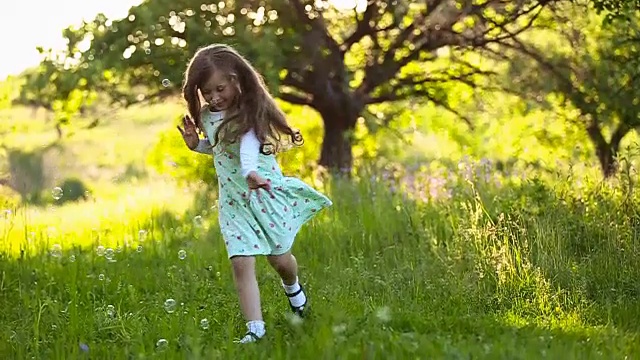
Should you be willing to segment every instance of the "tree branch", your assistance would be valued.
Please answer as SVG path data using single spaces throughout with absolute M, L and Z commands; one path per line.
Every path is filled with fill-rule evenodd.
M 422 97 L 443 108 L 455 115 L 467 123 L 468 126 L 473 129 L 473 125 L 469 117 L 462 114 L 458 111 L 454 109 L 449 105 L 445 99 L 439 99 L 435 97 L 426 90 L 421 90 L 402 94 L 392 93 L 388 93 L 371 99 L 366 103 L 371 104 L 375 104 L 390 101 L 397 101 L 406 100 L 417 96 Z
M 412 24 L 403 29 L 390 46 L 380 63 L 374 62 L 365 67 L 365 76 L 362 83 L 356 92 L 360 94 L 365 94 L 388 81 L 407 64 L 418 59 L 422 53 L 434 51 L 444 46 L 469 46 L 478 47 L 485 46 L 491 43 L 498 43 L 513 37 L 530 28 L 545 4 L 552 0 L 541 0 L 535 5 L 522 11 L 518 10 L 509 15 L 503 25 L 485 17 L 481 14 L 488 8 L 496 8 L 505 5 L 501 2 L 489 1 L 483 4 L 475 4 L 471 3 L 463 9 L 458 9 L 453 7 L 442 8 L 441 2 L 437 1 L 433 7 L 428 7 L 415 18 Z M 485 28 L 487 22 L 495 26 L 485 30 L 481 34 L 468 37 L 464 33 L 457 33 L 452 30 L 453 25 L 467 16 L 474 16 L 479 17 L 485 21 L 479 23 L 478 27 Z M 506 31 L 505 26 L 513 23 L 522 17 L 533 12 L 537 9 L 541 10 L 518 30 L 514 33 Z M 415 49 L 397 61 L 396 56 L 398 50 L 404 47 L 405 42 L 410 42 L 415 45 Z M 444 20 L 436 24 L 429 20 L 437 9 L 443 13 L 449 11 Z M 487 34 L 497 28 L 507 34 L 487 39 Z
M 479 86 L 473 78 L 475 76 L 484 76 L 497 75 L 496 71 L 488 70 L 484 70 L 462 59 L 456 59 L 454 58 L 451 65 L 443 72 L 430 75 L 426 74 L 420 77 L 416 76 L 408 75 L 402 78 L 391 79 L 389 83 L 391 86 L 385 89 L 381 89 L 382 93 L 374 97 L 367 95 L 363 97 L 366 103 L 378 103 L 388 101 L 398 100 L 396 97 L 400 94 L 406 94 L 408 96 L 421 94 L 422 90 L 415 87 L 423 86 L 430 84 L 439 84 L 448 83 L 454 81 L 462 82 L 472 88 L 478 88 Z
M 317 17 L 313 19 L 309 17 L 305 9 L 305 5 L 302 0 L 289 0 L 293 7 L 296 13 L 299 20 L 305 24 L 310 26 L 312 30 L 321 35 L 324 40 L 331 51 L 338 55 L 342 53 L 339 46 L 333 37 L 329 33 L 326 25 L 320 12 Z
M 290 86 L 298 89 L 308 93 L 312 93 L 314 89 L 310 87 L 308 83 L 304 81 L 304 77 L 297 73 L 292 69 L 290 69 L 282 80 L 281 84 L 285 86 Z
M 627 122 L 623 122 L 618 125 L 618 126 L 612 135 L 610 143 L 610 147 L 611 147 L 613 153 L 617 153 L 619 149 L 620 144 L 623 138 L 630 132 L 632 128 L 629 126 Z
M 529 48 L 521 41 L 514 37 L 511 39 L 516 45 L 505 42 L 500 44 L 500 45 L 525 55 L 529 57 L 534 60 L 553 75 L 559 79 L 566 86 L 565 91 L 578 91 L 575 87 L 571 80 L 565 76 L 557 69 L 556 65 L 549 61 L 545 58 L 537 51 Z
M 311 105 L 312 102 L 311 99 L 302 97 L 291 93 L 280 92 L 278 96 L 278 98 L 291 104 L 298 105 Z
M 357 23 L 355 31 L 349 36 L 345 39 L 343 43 L 340 47 L 341 51 L 345 52 L 351 48 L 354 44 L 358 42 L 363 38 L 368 35 L 372 35 L 374 32 L 374 27 L 371 26 L 371 22 L 378 11 L 379 7 L 378 8 L 377 0 L 368 0 L 366 8 L 362 16 L 362 18 L 358 19 L 357 13 L 354 7 L 355 16 Z

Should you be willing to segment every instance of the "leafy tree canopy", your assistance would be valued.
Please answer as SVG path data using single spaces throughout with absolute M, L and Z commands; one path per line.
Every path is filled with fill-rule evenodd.
M 69 27 L 64 33 L 69 45 L 63 61 L 47 61 L 44 69 L 57 69 L 54 73 L 42 72 L 46 83 L 65 89 L 56 95 L 64 99 L 73 90 L 88 90 L 108 93 L 117 102 L 126 104 L 160 98 L 173 93 L 180 87 L 186 62 L 199 47 L 215 42 L 230 43 L 250 59 L 265 77 L 274 94 L 291 103 L 310 106 L 321 114 L 326 129 L 319 164 L 337 168 L 350 168 L 352 161 L 350 134 L 362 115 L 371 123 L 381 119 L 366 115 L 370 105 L 415 98 L 430 101 L 456 113 L 448 92 L 451 82 L 464 83 L 476 89 L 481 78 L 491 72 L 470 55 L 474 50 L 502 42 L 528 29 L 542 10 L 551 0 L 486 1 L 468 0 L 367 0 L 350 10 L 339 10 L 324 0 L 233 0 L 206 3 L 192 0 L 149 0 L 131 9 L 124 19 L 108 19 L 102 15 L 78 27 Z M 55 81 L 59 76 L 72 79 L 73 87 Z M 89 97 L 89 92 L 74 93 Z

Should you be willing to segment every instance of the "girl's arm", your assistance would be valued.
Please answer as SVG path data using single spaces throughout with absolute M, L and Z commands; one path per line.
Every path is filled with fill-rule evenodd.
M 240 155 L 241 171 L 242 175 L 246 178 L 252 171 L 257 171 L 258 158 L 260 151 L 260 142 L 257 137 L 254 130 L 252 129 L 246 133 L 242 136 L 240 144 Z
M 210 143 L 208 139 L 200 139 L 198 144 L 196 148 L 192 149 L 192 151 L 204 154 L 211 155 L 213 154 L 212 148 Z

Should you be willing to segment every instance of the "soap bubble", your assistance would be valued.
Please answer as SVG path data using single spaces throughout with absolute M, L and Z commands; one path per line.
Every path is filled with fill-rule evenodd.
M 171 81 L 168 79 L 163 79 L 162 81 L 162 85 L 165 87 L 169 87 L 171 85 Z
M 168 346 L 168 341 L 165 339 L 159 339 L 156 344 L 156 350 L 161 352 L 167 350 Z
M 175 311 L 176 307 L 176 301 L 173 299 L 170 298 L 166 300 L 164 304 L 164 308 L 167 313 L 172 313 Z
M 195 227 L 199 227 L 198 228 L 203 226 L 203 219 L 201 215 L 198 215 L 193 218 L 193 223 Z
M 109 317 L 113 317 L 115 314 L 115 307 L 112 305 L 108 305 L 106 310 L 107 314 Z
M 181 249 L 180 251 L 179 249 L 178 256 L 180 260 L 184 260 L 187 256 L 187 252 L 185 250 Z
M 200 326 L 203 330 L 207 330 L 209 328 L 209 324 L 208 319 L 204 318 L 200 320 Z
M 332 327 L 332 330 L 334 334 L 340 334 L 346 331 L 347 327 L 346 324 L 342 323 L 343 324 L 339 324 Z
M 105 258 L 108 260 L 112 260 L 114 256 L 114 250 L 111 248 L 107 248 L 104 253 Z
M 143 242 L 144 241 L 146 240 L 147 236 L 147 231 L 143 229 L 141 230 L 139 230 L 139 241 Z
M 303 322 L 302 318 L 300 316 L 292 314 L 293 313 L 288 313 L 285 316 L 290 324 L 291 325 L 295 327 L 296 327 L 300 326 Z
M 58 244 L 54 244 L 51 249 L 50 253 L 52 257 L 58 258 L 62 256 L 62 249 L 60 245 Z
M 105 247 L 101 245 L 99 245 L 96 249 L 96 253 L 98 257 L 104 256 L 105 252 Z
M 63 189 L 59 187 L 54 187 L 52 191 L 52 197 L 56 200 L 58 200 L 62 198 L 63 194 Z
M 376 316 L 380 322 L 389 322 L 391 319 L 391 309 L 387 306 L 386 306 L 379 308 L 376 312 Z

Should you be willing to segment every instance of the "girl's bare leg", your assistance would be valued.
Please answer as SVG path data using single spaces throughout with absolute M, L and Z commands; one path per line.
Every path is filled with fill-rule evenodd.
M 239 341 L 240 343 L 252 342 L 265 335 L 266 330 L 262 315 L 259 289 L 255 272 L 255 257 L 245 256 L 236 256 L 231 259 L 235 284 L 238 293 L 240 306 L 242 313 L 247 322 L 248 332 L 254 335 L 247 335 Z
M 294 285 L 297 281 L 298 271 L 298 267 L 296 258 L 290 253 L 292 252 L 288 252 L 282 255 L 276 255 L 268 256 L 267 258 L 270 264 L 274 269 L 280 276 L 282 280 L 285 285 Z
M 289 252 L 279 255 L 267 256 L 270 264 L 280 276 L 282 280 L 282 284 L 289 299 L 291 307 L 295 314 L 300 316 L 304 316 L 304 312 L 307 301 L 306 293 L 299 283 L 298 280 L 298 269 L 296 257 Z

